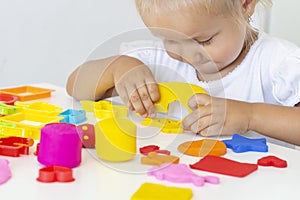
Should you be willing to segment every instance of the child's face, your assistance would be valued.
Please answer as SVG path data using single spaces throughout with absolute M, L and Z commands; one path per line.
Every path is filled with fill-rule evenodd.
M 205 75 L 215 74 L 230 66 L 238 60 L 244 45 L 246 30 L 246 25 L 239 24 L 233 18 L 221 16 L 210 15 L 205 11 L 187 15 L 179 11 L 175 12 L 162 13 L 158 16 L 143 16 L 144 23 L 150 28 L 153 34 L 163 39 L 166 50 L 170 56 L 176 59 L 190 64 L 197 69 L 200 74 Z M 168 29 L 174 31 L 167 31 L 161 29 Z M 152 26 L 156 29 L 151 29 Z M 212 64 L 213 62 L 217 65 Z

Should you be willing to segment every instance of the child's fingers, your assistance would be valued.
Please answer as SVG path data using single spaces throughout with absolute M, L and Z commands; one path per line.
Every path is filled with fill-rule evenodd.
M 138 88 L 138 93 L 140 97 L 141 102 L 143 105 L 143 109 L 144 107 L 148 116 L 155 114 L 155 109 L 151 98 L 148 92 L 147 87 L 146 85 L 143 86 Z M 139 110 L 135 110 L 137 111 L 141 114 L 143 114 L 139 112 Z
M 198 134 L 205 137 L 212 136 L 218 136 L 222 135 L 222 127 L 220 127 L 220 124 L 213 124 L 211 125 L 206 128 L 205 128 L 198 132 Z
M 192 125 L 196 123 L 197 121 L 206 116 L 210 116 L 211 114 L 211 106 L 207 105 L 209 106 L 204 106 L 200 108 L 197 109 L 191 113 L 186 116 L 182 122 L 181 126 L 185 129 L 190 129 Z
M 159 90 L 157 84 L 155 83 L 147 83 L 147 90 L 151 99 L 152 102 L 155 102 L 159 100 L 160 98 Z
M 190 126 L 190 130 L 194 133 L 201 133 L 201 131 L 209 127 L 211 122 L 211 116 L 205 116 L 195 122 Z
M 132 105 L 133 106 L 135 111 L 138 112 L 141 116 L 146 117 L 147 117 L 148 114 L 146 110 L 142 101 L 138 92 L 138 90 L 134 90 L 131 94 L 130 97 L 130 101 Z
M 211 97 L 209 95 L 205 94 L 197 94 L 193 95 L 189 100 L 188 103 L 189 107 L 193 110 L 195 110 L 200 106 L 205 106 L 211 103 Z

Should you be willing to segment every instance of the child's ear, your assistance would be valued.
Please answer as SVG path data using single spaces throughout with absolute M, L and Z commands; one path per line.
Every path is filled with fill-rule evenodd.
M 252 16 L 254 12 L 257 1 L 258 0 L 240 0 L 242 1 L 243 9 L 244 14 L 248 16 Z

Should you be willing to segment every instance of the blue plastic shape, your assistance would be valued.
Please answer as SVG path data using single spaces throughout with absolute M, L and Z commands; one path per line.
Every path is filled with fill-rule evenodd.
M 86 115 L 86 111 L 84 110 L 79 110 L 69 109 L 59 114 L 59 116 L 63 117 L 63 119 L 59 121 L 71 124 L 76 124 L 74 125 L 80 124 L 86 121 L 87 119 Z
M 237 153 L 241 153 L 250 151 L 263 152 L 268 152 L 268 147 L 266 143 L 266 139 L 264 138 L 253 139 L 245 137 L 242 136 L 238 134 L 234 134 L 232 137 L 232 139 L 224 140 L 222 141 L 226 144 L 227 148 L 229 148 L 233 150 L 233 151 Z

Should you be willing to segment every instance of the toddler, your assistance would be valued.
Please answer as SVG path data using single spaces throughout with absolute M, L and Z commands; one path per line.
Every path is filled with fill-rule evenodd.
M 85 99 L 98 100 L 111 96 L 114 89 L 131 110 L 139 113 L 144 117 L 156 117 L 154 103 L 160 98 L 156 82 L 182 81 L 200 86 L 206 89 L 210 95 L 196 94 L 190 98 L 189 105 L 193 111 L 185 117 L 182 123 L 182 127 L 204 136 L 227 135 L 236 133 L 243 134 L 251 130 L 272 138 L 293 144 L 300 145 L 300 110 L 299 106 L 300 98 L 300 49 L 295 45 L 287 41 L 272 37 L 252 27 L 249 22 L 257 4 L 272 4 L 267 0 L 136 0 L 136 4 L 142 20 L 152 33 L 163 41 L 164 48 L 148 48 L 135 51 L 129 51 L 125 54 L 87 62 L 78 67 L 69 77 L 67 85 L 67 92 L 76 99 Z

